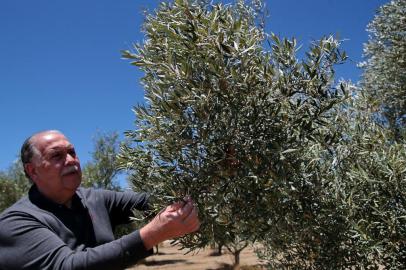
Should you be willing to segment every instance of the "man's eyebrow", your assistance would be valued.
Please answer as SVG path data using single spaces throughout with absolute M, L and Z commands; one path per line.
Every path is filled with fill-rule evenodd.
M 70 144 L 66 146 L 56 146 L 49 149 L 49 151 L 59 150 L 70 149 L 74 149 L 74 146 L 71 144 Z

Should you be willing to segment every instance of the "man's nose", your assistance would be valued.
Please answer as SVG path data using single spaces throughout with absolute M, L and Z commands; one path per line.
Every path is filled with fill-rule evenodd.
M 76 159 L 76 156 L 74 156 L 68 153 L 66 156 L 66 163 L 70 163 L 78 161 Z

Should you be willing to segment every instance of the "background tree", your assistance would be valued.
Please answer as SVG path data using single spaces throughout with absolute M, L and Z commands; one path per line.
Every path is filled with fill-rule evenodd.
M 106 133 L 98 132 L 93 140 L 94 148 L 91 154 L 92 156 L 92 160 L 84 165 L 82 169 L 83 176 L 82 177 L 82 186 L 112 190 L 118 191 L 122 191 L 123 189 L 117 181 L 116 177 L 120 172 L 117 162 L 117 158 L 121 143 L 116 132 Z M 116 238 L 120 237 L 133 231 L 143 223 L 132 222 L 131 223 L 118 226 L 115 228 L 114 233 Z
M 360 65 L 364 70 L 362 83 L 365 90 L 370 95 L 372 100 L 371 104 L 375 105 L 375 110 L 381 114 L 387 122 L 394 135 L 394 139 L 400 141 L 404 135 L 406 122 L 406 2 L 403 0 L 393 0 L 387 4 L 380 7 L 374 19 L 368 26 L 368 30 L 370 34 L 369 40 L 364 47 L 364 54 L 366 61 Z
M 319 214 L 313 217 L 315 222 L 308 235 L 315 240 L 314 246 L 308 246 L 304 238 L 296 238 L 287 243 L 283 235 L 281 241 L 289 245 L 281 246 L 273 242 L 275 238 L 272 234 L 264 241 L 265 247 L 261 255 L 268 260 L 271 269 L 289 267 L 293 269 L 348 269 L 352 267 L 358 269 L 378 269 L 383 266 L 387 269 L 403 269 L 406 262 L 405 234 L 406 230 L 405 216 L 406 212 L 406 185 L 405 113 L 406 96 L 405 87 L 405 36 L 406 22 L 405 1 L 392 1 L 379 9 L 377 15 L 367 28 L 371 35 L 365 47 L 366 62 L 362 63 L 364 70 L 361 88 L 350 87 L 352 91 L 346 103 L 342 104 L 334 119 L 337 139 L 335 144 L 330 146 L 331 155 L 325 155 L 321 147 L 313 147 L 307 154 L 314 156 L 315 160 L 309 168 L 317 173 L 317 177 L 325 187 L 325 195 L 320 197 L 324 206 L 320 208 Z
M 405 156 L 406 152 L 404 132 L 405 97 L 405 27 L 406 17 L 404 1 L 392 1 L 379 9 L 377 15 L 368 28 L 372 35 L 365 47 L 366 62 L 362 64 L 364 71 L 360 89 L 353 88 L 349 99 L 337 112 L 335 120 L 337 143 L 331 148 L 333 155 L 329 156 L 323 155 L 322 149 L 314 148 L 307 154 L 313 154 L 317 162 L 313 162 L 312 170 L 317 172 L 317 177 L 330 189 L 330 193 L 321 198 L 331 206 L 323 219 L 316 215 L 314 226 L 309 234 L 316 240 L 309 253 L 312 256 L 306 256 L 306 245 L 300 237 L 281 249 L 272 242 L 275 237 L 271 236 L 265 240 L 265 248 L 261 255 L 268 259 L 271 269 L 289 267 L 296 269 L 347 269 L 353 267 L 361 269 L 378 269 L 383 266 L 388 269 L 403 269 L 406 264 L 405 241 L 406 224 L 405 220 L 406 208 L 406 191 Z
M 14 162 L 12 166 L 5 171 L 0 173 L 0 212 L 7 208 L 19 199 L 26 194 L 31 184 L 25 176 L 22 166 L 21 162 L 19 160 Z
M 119 183 L 115 182 L 115 178 L 119 171 L 117 164 L 117 156 L 120 146 L 120 142 L 118 138 L 118 134 L 114 132 L 112 133 L 102 133 L 98 132 L 93 140 L 94 148 L 91 154 L 92 156 L 92 160 L 84 165 L 82 170 L 83 176 L 82 185 L 86 187 L 102 188 L 112 190 L 121 190 Z
M 406 169 L 406 149 L 404 144 L 393 142 L 391 131 L 381 126 L 376 120 L 375 112 L 370 110 L 370 98 L 365 97 L 363 90 L 352 87 L 351 97 L 336 113 L 334 124 L 337 129 L 336 135 L 338 139 L 328 151 L 317 145 L 306 154 L 315 158 L 308 165 L 308 175 L 319 180 L 322 190 L 317 200 L 313 200 L 314 207 L 309 220 L 309 216 L 298 217 L 298 222 L 311 222 L 312 226 L 302 227 L 298 226 L 291 235 L 278 234 L 278 231 L 284 233 L 278 226 L 265 235 L 264 248 L 258 253 L 267 260 L 271 269 L 351 269 L 380 269 L 383 265 L 388 269 L 403 269 L 405 264 L 405 244 L 406 222 L 404 221 L 406 212 Z
M 347 128 L 345 132 L 345 138 L 340 146 L 340 170 L 337 170 L 338 176 L 344 184 L 341 191 L 346 193 L 347 200 L 343 200 L 343 205 L 349 210 L 347 220 L 351 221 L 351 230 L 349 234 L 354 243 L 350 248 L 360 256 L 352 256 L 359 260 L 361 265 L 377 269 L 377 263 L 389 269 L 403 269 L 406 264 L 406 230 L 405 216 L 406 212 L 406 176 L 405 172 L 406 158 L 405 132 L 406 92 L 406 1 L 393 0 L 379 8 L 375 17 L 369 25 L 367 29 L 371 34 L 364 50 L 366 61 L 362 63 L 363 73 L 361 84 L 362 88 L 354 97 L 351 114 L 347 113 L 346 122 L 353 124 L 341 125 Z
M 337 162 L 336 179 L 340 181 L 341 202 L 343 209 L 347 209 L 346 218 L 349 222 L 347 234 L 349 238 L 345 247 L 350 255 L 346 258 L 354 265 L 371 269 L 378 269 L 379 265 L 389 269 L 403 269 L 406 264 L 406 201 L 406 145 L 402 142 L 393 142 L 393 130 L 381 126 L 376 120 L 375 112 L 370 109 L 371 97 L 366 98 L 362 92 L 354 97 L 355 109 L 351 114 L 347 114 L 347 129 L 344 135 L 345 137 L 337 149 Z
M 344 98 L 346 85 L 334 83 L 334 65 L 341 63 L 347 57 L 339 49 L 339 42 L 330 36 L 311 45 L 304 60 L 299 61 L 296 56 L 296 40 L 281 39 L 274 35 L 270 41 L 259 23 L 256 3 L 249 5 L 239 0 L 235 5 L 207 4 L 196 1 L 177 0 L 172 3 L 162 3 L 156 13 L 148 16 L 144 25 L 145 43 L 135 47 L 136 52 L 124 51 L 123 55 L 143 70 L 146 104 L 136 106 L 136 130 L 125 133 L 134 144 L 122 148 L 121 166 L 131 171 L 131 180 L 136 189 L 146 190 L 154 194 L 156 209 L 160 209 L 171 201 L 190 195 L 196 200 L 202 222 L 200 232 L 177 240 L 186 248 L 194 249 L 205 246 L 211 241 L 223 244 L 235 253 L 235 268 L 238 268 L 238 254 L 243 246 L 269 235 L 267 243 L 282 249 L 286 244 L 304 239 L 309 250 L 316 242 L 311 229 L 315 224 L 312 220 L 319 208 L 326 206 L 331 210 L 334 206 L 324 202 L 325 187 L 311 167 L 313 159 L 321 160 L 309 150 L 317 147 L 327 155 L 333 156 L 328 146 L 336 142 L 334 123 L 335 111 Z M 270 51 L 263 48 L 268 41 Z

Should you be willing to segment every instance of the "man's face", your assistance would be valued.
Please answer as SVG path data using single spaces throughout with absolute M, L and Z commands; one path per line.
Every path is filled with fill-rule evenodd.
M 39 189 L 41 191 L 47 196 L 52 199 L 59 198 L 63 200 L 72 196 L 81 183 L 81 176 L 82 178 L 80 163 L 75 151 L 74 147 L 67 139 L 64 135 L 52 132 L 41 133 L 32 138 L 32 142 L 39 152 L 34 156 L 29 168 L 30 176 Z

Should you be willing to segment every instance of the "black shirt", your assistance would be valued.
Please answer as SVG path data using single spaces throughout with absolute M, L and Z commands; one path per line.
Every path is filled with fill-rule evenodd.
M 123 192 L 79 188 L 73 197 L 71 208 L 54 203 L 42 195 L 34 185 L 30 190 L 28 195 L 3 212 L 0 216 L 0 270 L 24 269 L 124 269 L 151 254 L 152 250 L 146 251 L 138 231 L 133 232 L 115 241 L 113 232 L 115 225 L 127 223 L 132 213 L 132 209 L 147 210 L 147 194 L 143 193 Z

